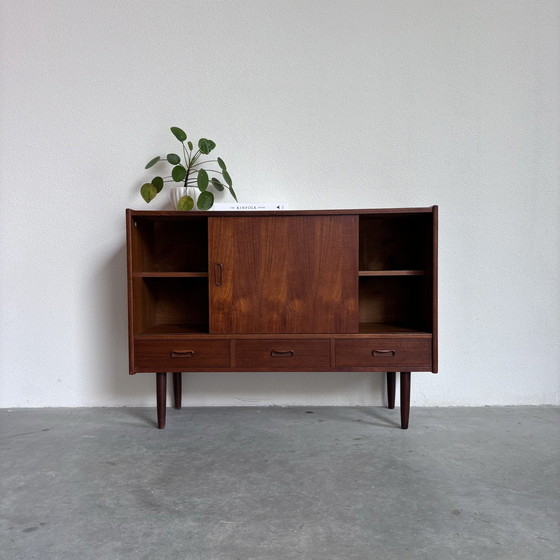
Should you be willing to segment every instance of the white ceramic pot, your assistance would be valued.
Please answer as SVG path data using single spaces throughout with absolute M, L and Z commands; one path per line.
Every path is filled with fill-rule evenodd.
M 198 189 L 194 187 L 189 187 L 187 188 L 183 187 L 175 186 L 169 188 L 173 210 L 176 210 L 178 202 L 182 197 L 188 194 L 192 199 L 193 197 L 194 205 L 193 210 L 197 210 L 197 199 Z

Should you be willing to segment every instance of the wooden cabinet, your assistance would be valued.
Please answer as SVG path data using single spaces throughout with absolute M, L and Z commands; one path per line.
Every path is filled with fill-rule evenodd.
M 395 372 L 401 372 L 401 426 L 408 427 L 410 371 L 437 371 L 437 206 L 426 208 L 398 209 L 264 212 L 160 212 L 127 210 L 127 245 L 130 373 L 157 373 L 158 427 L 165 425 L 166 372 L 173 372 L 175 407 L 181 407 L 181 372 L 244 371 L 360 371 L 387 372 L 388 406 L 394 408 Z

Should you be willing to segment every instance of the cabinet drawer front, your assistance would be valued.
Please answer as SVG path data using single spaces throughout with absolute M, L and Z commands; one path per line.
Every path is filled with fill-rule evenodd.
M 235 345 L 235 367 L 240 369 L 265 371 L 272 370 L 284 370 L 288 371 L 311 370 L 330 368 L 330 345 L 329 340 L 316 339 L 312 340 L 278 339 L 270 339 L 268 340 L 236 340 Z
M 228 368 L 230 364 L 230 348 L 228 340 L 198 340 L 172 339 L 170 340 L 143 340 L 135 342 L 135 366 L 140 369 L 149 369 L 155 371 L 194 371 L 198 369 L 219 368 Z
M 427 338 L 389 338 L 353 339 L 337 339 L 335 345 L 336 367 L 359 367 L 386 368 L 390 371 L 398 371 L 409 368 L 431 368 L 431 339 Z

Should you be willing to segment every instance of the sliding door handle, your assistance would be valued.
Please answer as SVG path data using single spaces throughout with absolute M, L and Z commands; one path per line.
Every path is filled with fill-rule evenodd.
M 214 282 L 216 286 L 220 286 L 222 285 L 223 275 L 223 267 L 222 263 L 215 263 L 214 268 Z

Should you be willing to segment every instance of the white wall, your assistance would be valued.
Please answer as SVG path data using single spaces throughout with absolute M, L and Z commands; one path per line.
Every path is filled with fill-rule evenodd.
M 146 208 L 137 189 L 150 176 L 142 170 L 149 158 L 177 147 L 168 127 L 180 126 L 194 137 L 208 136 L 218 143 L 216 151 L 229 165 L 241 201 L 287 200 L 293 209 L 440 205 L 440 375 L 416 374 L 413 380 L 413 405 L 542 404 L 559 402 L 560 374 L 559 93 L 559 3 L 555 0 L 241 0 L 198 2 L 191 0 L 0 0 L 1 73 L 0 334 L 0 407 L 154 405 L 154 376 L 127 376 L 124 208 Z M 382 376 L 361 374 L 198 374 L 185 377 L 185 400 L 189 405 L 240 404 L 382 404 Z M 163 197 L 148 208 L 166 207 Z

